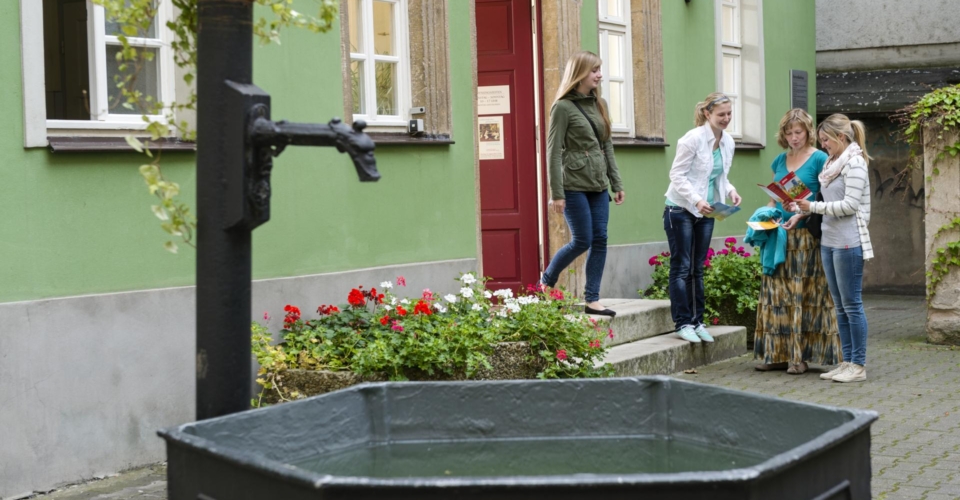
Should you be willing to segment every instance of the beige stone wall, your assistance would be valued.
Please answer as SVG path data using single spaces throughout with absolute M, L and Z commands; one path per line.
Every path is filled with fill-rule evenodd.
M 941 227 L 960 216 L 960 158 L 947 155 L 941 160 L 937 160 L 938 151 L 942 151 L 944 144 L 955 144 L 960 138 L 960 134 L 953 132 L 944 134 L 943 141 L 938 141 L 935 134 L 925 129 L 924 169 L 926 198 L 925 213 L 926 241 L 926 271 L 931 271 L 932 260 L 937 254 L 937 250 L 948 243 L 960 239 L 960 230 L 956 229 L 937 234 Z M 928 304 L 927 333 L 929 342 L 960 345 L 960 266 L 951 266 L 950 271 L 936 286 L 934 295 Z
M 567 59 L 581 50 L 581 11 L 583 4 L 581 0 L 544 0 L 541 4 L 543 48 L 543 85 L 547 119 L 549 122 L 549 109 L 555 99 L 555 95 L 560 84 Z M 586 253 L 575 260 L 568 269 L 574 272 L 563 272 L 556 284 L 581 297 L 585 284 L 585 267 Z M 550 212 L 548 216 L 549 249 L 551 257 L 564 245 L 571 240 L 571 236 L 563 215 Z

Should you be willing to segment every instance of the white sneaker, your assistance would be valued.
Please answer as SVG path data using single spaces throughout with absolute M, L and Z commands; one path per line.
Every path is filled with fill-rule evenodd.
M 707 329 L 703 324 L 699 324 L 694 330 L 697 336 L 704 342 L 710 343 L 714 342 L 714 338 L 710 334 Z
M 847 370 L 833 377 L 832 381 L 845 383 L 850 382 L 861 382 L 866 380 L 866 374 L 865 367 L 851 363 Z
M 688 325 L 680 328 L 677 333 L 682 339 L 692 343 L 700 343 L 701 341 L 699 337 L 696 333 L 693 327 Z
M 820 378 L 824 380 L 832 380 L 834 376 L 838 375 L 843 372 L 848 368 L 851 363 L 843 361 L 845 362 L 840 363 L 836 368 L 820 375 Z

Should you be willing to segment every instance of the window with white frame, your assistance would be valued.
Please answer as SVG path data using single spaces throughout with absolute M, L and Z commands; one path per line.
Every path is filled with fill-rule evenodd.
M 353 114 L 354 120 L 365 120 L 370 126 L 406 127 L 410 103 L 409 90 L 410 85 L 407 34 L 408 29 L 406 0 L 348 0 L 350 67 L 350 87 L 352 91 Z
M 721 58 L 721 86 L 720 91 L 727 95 L 732 101 L 733 115 L 728 131 L 732 135 L 737 138 L 741 137 L 743 114 L 742 116 L 741 85 L 742 77 L 741 68 L 742 64 L 741 60 L 740 5 L 740 0 L 721 0 L 721 28 L 720 32 Z
M 613 134 L 634 135 L 633 103 L 632 40 L 631 35 L 630 0 L 598 0 L 599 39 L 600 55 L 602 62 L 602 93 L 608 104 Z
M 762 0 L 716 0 L 717 48 L 717 89 L 729 96 L 733 103 L 733 116 L 728 131 L 738 142 L 765 145 L 765 97 L 762 24 Z
M 175 100 L 175 80 L 172 50 L 169 45 L 170 34 L 165 24 L 172 14 L 171 2 L 158 2 L 157 17 L 147 32 L 127 37 L 131 44 L 140 53 L 151 53 L 149 57 L 136 64 L 118 62 L 120 25 L 106 20 L 104 9 L 88 0 L 21 0 L 22 50 L 24 91 L 25 141 L 27 147 L 46 145 L 48 135 L 77 135 L 86 130 L 99 135 L 111 130 L 138 130 L 147 127 L 142 118 L 144 110 L 125 103 L 115 79 L 132 74 L 132 87 L 153 102 L 169 103 Z M 157 121 L 163 116 L 152 116 Z

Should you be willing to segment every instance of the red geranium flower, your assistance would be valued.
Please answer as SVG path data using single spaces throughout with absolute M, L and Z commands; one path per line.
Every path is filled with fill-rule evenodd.
M 338 307 L 333 305 L 320 305 L 317 310 L 318 314 L 325 315 L 329 315 L 341 312 Z
M 592 348 L 599 348 L 601 345 L 601 341 L 598 339 L 594 339 L 596 340 L 591 340 L 589 346 Z
M 402 306 L 397 306 L 396 311 L 397 309 L 397 314 L 400 316 L 404 316 L 406 315 L 408 311 Z
M 712 320 L 712 324 L 715 325 L 719 324 L 719 319 L 718 317 L 714 317 Z
M 396 281 L 399 286 L 406 286 L 406 282 L 404 277 L 402 276 L 398 276 Z
M 559 289 L 554 288 L 550 291 L 550 295 L 553 299 L 558 300 L 563 300 L 564 296 L 563 292 Z
M 355 288 L 349 292 L 348 297 L 348 303 L 352 306 L 356 307 L 360 307 L 366 305 L 366 301 L 363 292 Z
M 556 358 L 561 361 L 567 359 L 567 354 L 565 349 L 561 349 L 556 351 Z
M 414 310 L 414 314 L 418 314 L 431 315 L 432 313 L 430 306 L 425 301 L 421 300 L 416 303 Z
M 381 325 L 387 325 L 389 321 L 389 316 L 384 315 L 380 320 Z

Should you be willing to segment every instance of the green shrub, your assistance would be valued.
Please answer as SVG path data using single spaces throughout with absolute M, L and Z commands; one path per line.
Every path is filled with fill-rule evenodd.
M 737 239 L 729 236 L 725 242 L 725 248 L 717 251 L 710 247 L 704 264 L 705 320 L 715 325 L 724 320 L 720 312 L 725 302 L 734 300 L 737 313 L 756 310 L 760 291 L 762 267 L 758 253 L 749 253 L 742 246 L 736 247 Z M 653 284 L 644 290 L 639 291 L 641 296 L 651 299 L 669 299 L 669 284 L 670 256 L 669 251 L 650 257 L 649 264 L 654 267 Z

